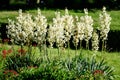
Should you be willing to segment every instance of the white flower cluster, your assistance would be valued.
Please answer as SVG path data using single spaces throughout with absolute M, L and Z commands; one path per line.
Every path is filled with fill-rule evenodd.
M 42 15 L 40 9 L 38 9 L 38 13 L 37 16 L 35 16 L 34 24 L 35 22 L 34 31 L 34 40 L 39 44 L 44 44 L 42 43 L 46 41 L 47 25 L 47 21 L 46 17 Z
M 61 12 L 55 12 L 55 18 L 53 18 L 53 24 L 51 24 L 48 30 L 48 40 L 50 44 L 51 48 L 52 47 L 54 42 L 56 42 L 56 43 L 58 47 L 62 47 L 64 43 L 64 32 L 63 34 L 64 30 L 63 18 L 61 18 L 60 13 Z
M 33 22 L 32 16 L 30 14 L 24 15 L 23 16 L 22 10 L 19 10 L 19 15 L 16 19 L 16 21 L 9 20 L 7 28 L 8 30 L 8 38 L 9 36 L 12 40 L 13 41 L 16 43 L 20 43 L 19 42 L 22 44 L 27 43 L 25 42 L 29 42 L 29 39 L 30 41 L 33 37 L 33 26 L 35 26 L 35 24 Z
M 38 13 L 37 16 L 33 16 L 29 14 L 23 14 L 21 9 L 20 11 L 19 9 L 19 15 L 16 19 L 16 21 L 10 20 L 9 18 L 8 27 L 7 25 L 8 33 L 8 37 L 10 37 L 11 38 L 13 42 L 22 44 L 26 43 L 30 43 L 31 41 L 35 41 L 39 44 L 44 44 L 42 43 L 46 41 L 47 38 L 48 43 L 49 41 L 51 47 L 53 47 L 53 44 L 56 43 L 57 47 L 64 47 L 62 46 L 66 44 L 64 43 L 69 43 L 72 35 L 73 39 L 73 42 L 75 46 L 78 46 L 79 41 L 85 40 L 87 45 L 92 36 L 92 43 L 93 50 L 98 50 L 98 46 L 99 42 L 98 39 L 98 35 L 95 33 L 93 33 L 93 21 L 92 17 L 88 15 L 88 11 L 89 10 L 85 9 L 84 10 L 85 15 L 80 17 L 80 20 L 77 15 L 75 18 L 71 15 L 69 14 L 68 9 L 65 9 L 65 14 L 61 16 L 60 12 L 55 12 L 55 18 L 53 18 L 53 21 L 50 25 L 49 23 L 49 27 L 47 30 L 47 21 L 46 17 L 42 15 L 40 9 L 38 9 Z M 108 39 L 107 38 L 107 35 L 110 29 L 111 17 L 106 13 L 106 9 L 104 6 L 102 14 L 100 14 L 100 37 L 104 40 Z
M 46 23 L 47 21 L 45 17 L 41 15 L 40 11 L 38 9 L 38 14 L 37 18 L 36 16 L 34 20 L 32 17 L 32 15 L 28 14 L 23 14 L 21 9 L 20 11 L 19 9 L 19 15 L 16 19 L 16 21 L 9 20 L 7 27 L 8 31 L 7 33 L 9 38 L 10 37 L 12 40 L 12 42 L 14 42 L 18 44 L 22 44 L 22 45 L 26 43 L 30 43 L 30 42 L 35 40 L 39 41 L 45 39 L 42 37 L 46 34 L 47 30 L 46 29 L 47 25 Z
M 78 22 L 78 17 L 75 18 L 76 23 L 73 29 L 73 42 L 75 46 L 77 46 L 79 41 L 82 41 L 84 38 L 84 34 L 85 24 L 79 21 Z
M 74 23 L 76 23 L 73 30 L 73 42 L 75 46 L 77 46 L 79 41 L 82 41 L 84 39 L 87 43 L 86 42 L 87 46 L 90 39 L 92 37 L 93 27 L 93 20 L 91 16 L 88 16 L 88 10 L 86 9 L 84 9 L 85 16 L 81 16 L 80 18 L 80 22 L 76 16 L 75 20 L 76 22 Z M 80 42 L 80 44 L 81 44 L 81 43 Z
M 88 42 L 92 36 L 93 28 L 93 21 L 92 17 L 88 15 L 88 10 L 86 9 L 84 9 L 85 16 L 81 16 L 81 18 L 80 19 L 83 24 L 84 24 L 84 29 L 85 27 L 84 32 L 84 38 L 86 42 Z
M 99 37 L 97 33 L 95 32 L 93 32 L 92 39 L 92 50 L 97 51 L 99 48 Z
M 108 13 L 107 15 L 106 9 L 107 8 L 103 7 L 103 11 L 102 12 L 99 16 L 100 24 L 100 29 L 99 27 L 100 33 L 100 37 L 101 37 L 103 41 L 107 39 L 108 33 L 110 29 L 111 19 L 110 15 Z
M 61 47 L 67 42 L 71 39 L 72 33 L 73 23 L 74 19 L 73 21 L 73 17 L 71 14 L 70 16 L 67 9 L 65 9 L 65 15 L 61 16 L 60 13 L 61 12 L 55 12 L 55 18 L 53 18 L 53 22 L 50 26 L 48 30 L 48 40 L 52 48 L 54 42 L 56 42 L 57 46 L 60 47 Z
M 49 27 L 47 37 L 48 42 L 50 43 L 50 47 L 53 47 L 53 45 L 55 42 L 55 38 L 56 34 L 55 36 L 56 32 L 55 26 L 54 28 L 52 24 L 50 24 Z
M 65 15 L 61 17 L 63 18 L 64 30 L 65 42 L 68 42 L 70 39 L 72 35 L 72 30 L 74 26 L 74 22 L 73 24 L 74 19 L 72 15 L 69 15 L 68 9 L 65 9 Z

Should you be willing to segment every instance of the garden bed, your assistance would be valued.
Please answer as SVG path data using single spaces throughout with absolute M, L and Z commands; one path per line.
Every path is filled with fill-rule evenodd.
M 12 20 L 9 20 L 7 24 L 2 22 L 0 29 L 1 33 L 1 39 L 0 50 L 1 54 L 0 57 L 1 61 L 0 70 L 1 68 L 0 77 L 2 79 L 36 79 L 55 79 L 57 80 L 62 79 L 66 80 L 83 79 L 83 80 L 90 79 L 92 80 L 97 79 L 111 79 L 111 80 L 115 78 L 119 79 L 119 74 L 118 76 L 119 71 L 118 66 L 118 62 L 117 58 L 119 58 L 119 54 L 110 54 L 105 52 L 106 50 L 109 51 L 118 51 L 114 44 L 118 44 L 116 39 L 115 43 L 113 43 L 113 41 L 116 37 L 113 35 L 119 36 L 119 30 L 118 32 L 112 29 L 109 33 L 109 23 L 111 22 L 111 18 L 106 12 L 105 7 L 104 7 L 99 20 L 97 16 L 99 15 L 99 11 L 95 13 L 90 12 L 90 15 L 94 15 L 95 18 L 92 19 L 92 17 L 88 15 L 88 13 L 87 9 L 83 9 L 85 14 L 81 13 L 80 14 L 76 13 L 71 12 L 72 16 L 70 15 L 69 14 L 67 9 L 65 9 L 65 13 L 61 12 L 64 15 L 60 16 L 60 12 L 56 12 L 53 19 L 53 15 L 52 17 L 47 13 L 46 14 L 46 16 L 50 18 L 45 18 L 41 13 L 39 9 L 38 8 L 38 13 L 36 16 L 33 10 L 32 15 L 24 13 L 20 10 L 19 11 L 19 16 L 18 16 Z M 80 20 L 76 17 L 74 16 L 77 14 L 80 18 Z M 105 59 L 108 63 L 109 61 L 108 66 L 104 61 Z M 99 53 L 98 49 L 102 50 Z M 43 13 L 44 13 L 48 11 L 43 11 Z M 115 69 L 112 68 L 115 67 Z M 100 21 L 101 23 L 98 22 Z M 107 42 L 107 47 L 106 45 Z M 83 49 L 85 48 L 86 50 Z M 115 70 L 116 72 L 113 71 Z

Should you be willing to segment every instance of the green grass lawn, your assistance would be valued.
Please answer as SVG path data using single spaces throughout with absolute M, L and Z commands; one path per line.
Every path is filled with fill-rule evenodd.
M 113 11 L 109 11 L 107 12 L 111 15 L 112 19 L 111 26 L 111 30 L 120 30 L 119 26 L 120 26 L 119 22 L 120 23 L 119 19 L 120 19 L 119 13 L 120 15 L 120 11 L 111 10 Z M 16 19 L 14 18 L 18 15 L 18 11 L 0 11 L 0 23 L 7 23 L 8 22 L 8 18 L 12 19 Z M 48 20 L 48 22 L 51 22 L 53 17 L 54 17 L 54 13 L 55 11 L 59 11 L 63 14 L 64 14 L 64 10 L 41 10 L 43 15 L 45 15 Z M 99 18 L 100 10 L 90 10 L 89 13 L 90 17 L 91 15 L 92 17 L 93 18 L 95 23 L 94 26 L 97 27 L 97 25 L 96 25 L 98 22 Z M 80 16 L 84 15 L 83 11 L 79 10 L 74 11 L 76 10 L 69 10 L 70 14 L 74 16 L 76 16 L 76 15 L 80 17 Z M 35 15 L 37 13 L 37 9 L 35 10 L 24 10 L 25 13 L 29 13 Z

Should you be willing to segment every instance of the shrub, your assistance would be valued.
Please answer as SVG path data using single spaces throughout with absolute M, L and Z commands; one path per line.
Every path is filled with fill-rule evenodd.
M 75 80 L 74 79 L 72 76 L 71 78 L 72 74 L 65 68 L 64 67 L 64 66 L 59 63 L 61 62 L 52 61 L 54 62 L 52 62 L 48 64 L 49 63 L 44 63 L 44 62 L 41 64 L 40 65 L 38 68 L 23 68 L 23 70 L 22 70 L 17 78 L 17 79 L 28 80 L 28 79 L 33 80 L 73 80 L 71 79 Z
M 13 78 L 20 80 L 18 79 L 27 80 L 29 79 L 34 80 L 76 80 L 74 79 L 83 80 L 102 80 L 100 79 L 105 80 L 113 80 L 114 78 L 113 71 L 111 67 L 109 66 L 107 66 L 106 62 L 103 60 L 102 60 L 99 62 L 97 62 L 93 57 L 92 59 L 86 58 L 79 56 L 77 56 L 73 58 L 72 59 L 70 62 L 65 60 L 59 60 L 55 59 L 50 62 L 51 63 L 43 62 L 41 63 L 39 67 L 23 67 L 19 73 L 19 75 Z
M 14 70 L 18 72 L 20 71 L 22 67 L 30 67 L 28 66 L 38 67 L 42 60 L 40 59 L 42 58 L 36 58 L 36 56 L 29 53 L 25 52 L 25 50 L 21 49 L 23 50 L 18 50 L 19 53 L 16 52 L 16 53 L 6 57 L 4 63 L 4 69 L 7 70 Z

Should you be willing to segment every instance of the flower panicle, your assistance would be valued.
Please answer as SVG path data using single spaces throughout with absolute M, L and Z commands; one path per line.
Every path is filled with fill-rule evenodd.
M 99 47 L 99 38 L 98 34 L 94 31 L 93 33 L 92 40 L 92 50 L 94 51 L 98 51 Z
M 100 37 L 103 41 L 106 40 L 107 40 L 108 33 L 110 30 L 111 19 L 112 19 L 108 13 L 106 11 L 106 7 L 103 7 L 103 11 L 102 12 L 99 16 L 100 26 L 99 28 L 100 32 Z

